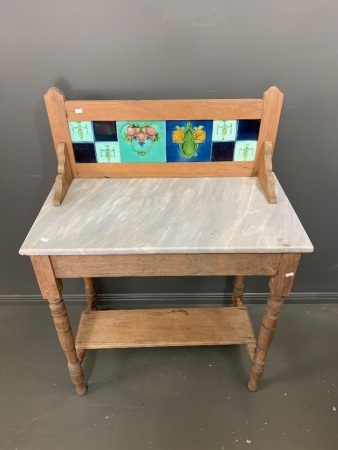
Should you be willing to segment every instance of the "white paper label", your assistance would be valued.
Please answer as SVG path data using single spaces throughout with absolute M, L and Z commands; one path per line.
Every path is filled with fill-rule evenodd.
M 82 113 L 83 112 L 82 108 L 77 108 L 79 109 L 75 109 L 75 113 L 78 114 Z
M 294 276 L 294 272 L 289 272 L 291 273 L 286 273 L 285 277 L 290 277 Z

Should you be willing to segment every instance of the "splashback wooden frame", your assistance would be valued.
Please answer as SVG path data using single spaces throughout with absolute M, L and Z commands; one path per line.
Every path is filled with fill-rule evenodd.
M 276 203 L 272 170 L 272 160 L 283 100 L 283 93 L 276 87 L 271 87 L 264 94 L 262 99 L 223 99 L 159 100 L 66 100 L 64 94 L 57 88 L 51 87 L 45 95 L 45 101 L 58 161 L 57 195 L 54 204 L 60 205 L 73 178 L 84 178 L 115 177 L 129 178 L 194 177 L 217 177 L 230 176 L 247 177 L 258 176 L 269 202 Z M 117 164 L 101 163 L 77 163 L 74 156 L 73 147 L 68 125 L 69 121 L 163 120 L 224 120 L 257 119 L 261 121 L 255 160 L 250 162 L 207 162 L 181 163 L 121 163 Z

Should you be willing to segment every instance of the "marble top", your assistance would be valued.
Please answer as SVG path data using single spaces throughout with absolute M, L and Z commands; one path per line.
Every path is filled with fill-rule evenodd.
M 312 252 L 313 247 L 298 218 L 276 178 L 277 204 L 269 204 L 257 178 L 245 177 L 229 177 L 225 178 L 169 178 L 147 179 L 74 179 L 61 206 L 53 206 L 54 187 L 49 195 L 20 250 L 21 255 L 90 255 L 146 253 L 267 253 Z

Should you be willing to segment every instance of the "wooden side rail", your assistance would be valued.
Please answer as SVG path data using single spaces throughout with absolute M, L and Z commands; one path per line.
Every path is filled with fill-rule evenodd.
M 262 155 L 260 165 L 259 164 L 258 177 L 266 196 L 269 202 L 273 204 L 277 203 L 277 199 L 275 191 L 275 184 L 273 175 L 272 170 L 272 143 L 269 141 L 264 141 L 264 151 Z
M 67 148 L 65 143 L 59 143 L 57 149 L 58 171 L 55 182 L 55 192 L 53 202 L 54 206 L 60 206 L 70 186 L 73 179 Z

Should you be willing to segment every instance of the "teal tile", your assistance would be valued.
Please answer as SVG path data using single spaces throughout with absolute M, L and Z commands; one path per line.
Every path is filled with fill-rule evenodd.
M 226 142 L 235 141 L 237 133 L 238 121 L 236 120 L 213 120 L 212 142 Z
M 256 150 L 257 146 L 257 141 L 251 141 L 247 140 L 249 141 L 238 141 L 235 143 L 234 160 L 235 161 L 254 161 L 255 159 Z
M 72 142 L 75 143 L 93 143 L 94 141 L 94 134 L 93 129 L 92 122 L 88 121 L 72 121 L 68 122 Z
M 164 121 L 127 121 L 117 121 L 117 132 L 122 164 L 123 163 L 132 162 L 166 162 L 166 130 Z
M 98 163 L 119 163 L 121 162 L 119 145 L 118 142 L 96 142 L 95 145 L 96 158 Z

